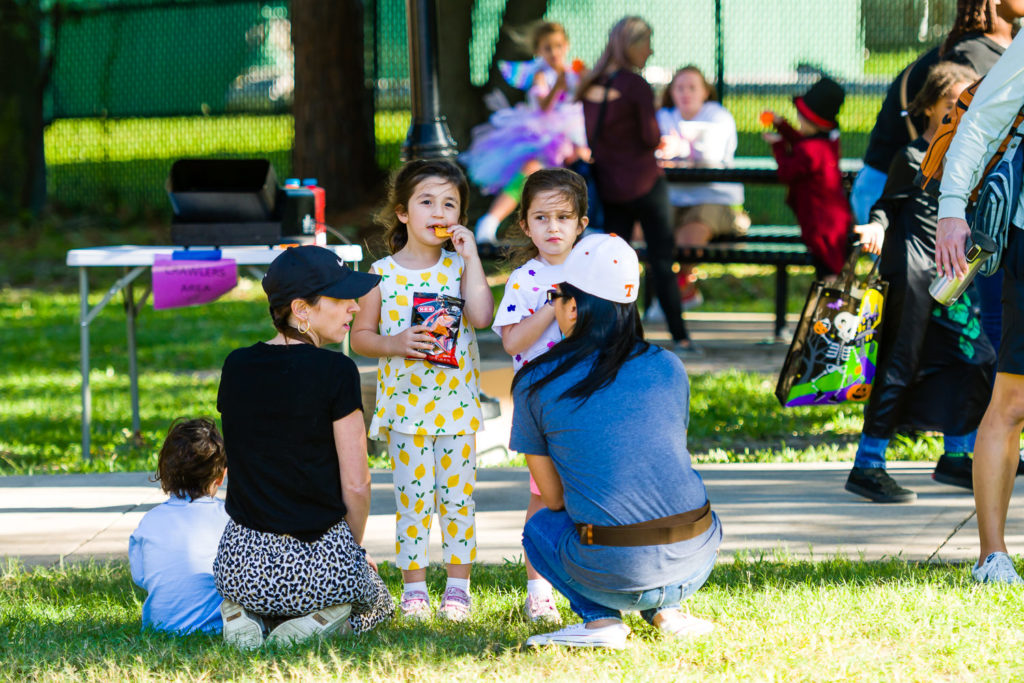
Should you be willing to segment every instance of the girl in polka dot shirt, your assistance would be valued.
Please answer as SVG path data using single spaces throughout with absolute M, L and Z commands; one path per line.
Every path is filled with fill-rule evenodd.
M 387 227 L 386 239 L 391 255 L 375 262 L 370 270 L 382 276 L 380 285 L 361 299 L 351 335 L 352 348 L 361 355 L 379 358 L 376 406 L 369 430 L 369 437 L 386 441 L 392 463 L 396 503 L 396 560 L 403 573 L 402 615 L 423 619 L 432 613 L 425 582 L 430 528 L 436 502 L 448 579 L 438 614 L 456 622 L 470 616 L 469 576 L 476 553 L 475 506 L 473 500 L 476 470 L 475 433 L 483 422 L 479 397 L 479 357 L 474 329 L 489 326 L 493 316 L 493 299 L 482 268 L 472 230 L 465 228 L 468 184 L 461 170 L 449 161 L 421 160 L 408 163 L 395 174 L 388 202 L 378 219 Z M 456 368 L 425 361 L 427 353 L 436 349 L 426 326 L 412 324 L 414 294 L 450 295 L 465 300 L 455 348 Z
M 585 181 L 578 174 L 566 169 L 549 169 L 535 172 L 525 182 L 519 216 L 519 225 L 532 242 L 522 257 L 529 259 L 510 275 L 493 324 L 494 331 L 501 336 L 504 349 L 511 355 L 515 372 L 559 342 L 562 338 L 554 316 L 554 307 L 547 304 L 547 288 L 542 273 L 547 266 L 563 264 L 587 223 L 587 193 Z M 536 572 L 527 559 L 527 595 L 524 610 L 529 620 L 559 622 L 560 618 L 552 596 L 551 585 Z M 544 505 L 535 481 L 530 477 L 530 498 L 526 513 L 527 520 Z

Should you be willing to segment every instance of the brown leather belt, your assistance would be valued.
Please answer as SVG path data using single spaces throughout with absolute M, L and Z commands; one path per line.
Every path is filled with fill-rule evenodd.
M 710 501 L 700 508 L 671 516 L 622 526 L 600 526 L 578 523 L 575 526 L 584 545 L 601 545 L 619 547 L 627 547 L 669 544 L 694 538 L 708 530 L 712 521 Z

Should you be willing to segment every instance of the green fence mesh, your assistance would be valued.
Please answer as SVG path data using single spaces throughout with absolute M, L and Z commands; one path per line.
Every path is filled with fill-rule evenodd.
M 281 177 L 291 172 L 293 60 L 288 0 L 48 0 L 43 6 L 51 12 L 45 40 L 54 64 L 47 100 L 46 154 L 50 198 L 61 205 L 103 208 L 127 204 L 167 209 L 163 187 L 171 161 L 182 156 L 269 156 Z M 806 87 L 819 68 L 840 79 L 849 95 L 841 115 L 844 156 L 860 157 L 886 86 L 900 69 L 943 36 L 952 22 L 956 0 L 720 0 L 725 103 L 738 121 L 741 155 L 766 155 L 756 114 L 769 106 L 792 116 L 791 96 Z M 564 23 L 571 38 L 572 55 L 592 64 L 604 46 L 609 28 L 625 14 L 640 14 L 654 26 L 653 55 L 644 74 L 657 88 L 680 66 L 694 63 L 713 79 L 716 73 L 716 0 L 549 0 L 544 18 Z M 405 0 L 363 0 L 368 17 L 366 72 L 374 81 L 378 162 L 387 169 L 394 166 L 409 123 L 409 78 Z M 480 0 L 451 4 L 438 0 L 441 22 L 454 7 L 472 7 L 473 33 L 466 47 L 441 45 L 440 49 L 465 49 L 474 84 L 485 83 L 508 0 Z

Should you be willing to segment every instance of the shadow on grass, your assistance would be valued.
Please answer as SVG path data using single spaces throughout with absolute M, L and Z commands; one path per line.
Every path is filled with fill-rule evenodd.
M 0 577 L 9 608 L 0 613 L 0 648 L 8 652 L 9 675 L 32 677 L 55 667 L 91 668 L 95 666 L 131 669 L 143 661 L 148 674 L 179 672 L 182 665 L 198 671 L 220 662 L 230 669 L 270 657 L 281 665 L 309 665 L 310 659 L 354 661 L 409 657 L 425 658 L 441 668 L 445 661 L 465 656 L 481 657 L 518 649 L 525 638 L 551 627 L 525 624 L 519 612 L 526 573 L 521 563 L 475 566 L 473 573 L 474 615 L 471 622 L 457 626 L 436 621 L 412 623 L 399 620 L 356 638 L 337 638 L 287 649 L 240 652 L 224 645 L 218 636 L 199 634 L 181 637 L 138 629 L 143 592 L 132 585 L 127 562 L 77 564 L 61 569 L 29 569 L 10 561 Z M 867 563 L 840 557 L 816 561 L 775 558 L 738 558 L 715 567 L 708 582 L 698 595 L 732 590 L 782 590 L 804 586 L 841 586 L 863 588 L 893 583 L 937 587 L 967 582 L 962 565 L 909 563 L 898 559 Z M 392 563 L 381 564 L 381 576 L 393 596 L 401 592 L 401 573 Z M 444 589 L 444 568 L 431 565 L 427 579 L 431 592 L 436 596 Z M 572 617 L 563 605 L 563 617 L 572 622 Z
M 525 579 L 523 564 L 477 565 L 473 577 L 475 608 L 471 622 L 457 625 L 437 621 L 419 622 L 396 621 L 356 638 L 336 638 L 286 649 L 261 649 L 250 653 L 233 650 L 215 636 L 199 634 L 181 637 L 138 629 L 143 592 L 132 585 L 126 562 L 90 563 L 58 569 L 26 569 L 11 561 L 0 577 L 8 607 L 0 615 L 0 649 L 7 653 L 8 676 L 31 678 L 47 673 L 100 669 L 122 673 L 141 669 L 147 675 L 194 676 L 206 671 L 215 677 L 260 675 L 249 667 L 303 668 L 306 675 L 327 666 L 331 677 L 396 662 L 420 661 L 442 670 L 447 664 L 468 657 L 479 660 L 517 652 L 528 635 L 546 630 L 551 626 L 526 624 L 519 613 Z M 839 586 L 859 591 L 896 583 L 904 587 L 940 588 L 967 582 L 962 566 L 943 564 L 928 565 L 894 559 L 878 562 L 862 562 L 840 557 L 816 561 L 774 558 L 740 558 L 718 565 L 698 595 L 705 603 L 724 591 L 783 591 L 800 587 Z M 393 596 L 401 591 L 401 572 L 386 562 L 380 572 Z M 444 589 L 444 569 L 434 565 L 428 572 L 428 585 L 435 596 Z M 574 620 L 563 604 L 563 618 Z

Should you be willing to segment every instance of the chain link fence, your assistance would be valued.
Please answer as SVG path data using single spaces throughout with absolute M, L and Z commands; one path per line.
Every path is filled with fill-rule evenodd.
M 50 199 L 59 205 L 105 209 L 130 204 L 167 210 L 163 186 L 171 162 L 183 156 L 261 156 L 270 158 L 281 177 L 291 173 L 293 56 L 288 0 L 45 0 L 49 18 L 44 49 L 54 60 L 46 101 L 46 153 Z M 548 0 L 543 18 L 564 24 L 571 39 L 571 55 L 592 65 L 604 47 L 610 27 L 625 14 L 640 14 L 654 27 L 653 54 L 644 75 L 657 88 L 664 86 L 678 67 L 696 63 L 713 82 L 720 74 L 724 104 L 735 116 L 740 134 L 739 155 L 767 156 L 756 114 L 768 107 L 793 117 L 791 99 L 824 71 L 844 84 L 848 97 L 840 117 L 844 157 L 861 156 L 885 89 L 901 68 L 942 38 L 952 23 L 956 0 L 705 0 Z M 405 0 L 364 0 L 367 22 L 365 70 L 374 87 L 378 161 L 383 168 L 395 167 L 409 121 L 409 80 Z M 473 85 L 486 84 L 508 0 L 476 0 L 472 5 L 472 34 L 466 48 L 441 45 L 439 49 L 466 49 Z M 438 0 L 441 23 L 457 5 Z

